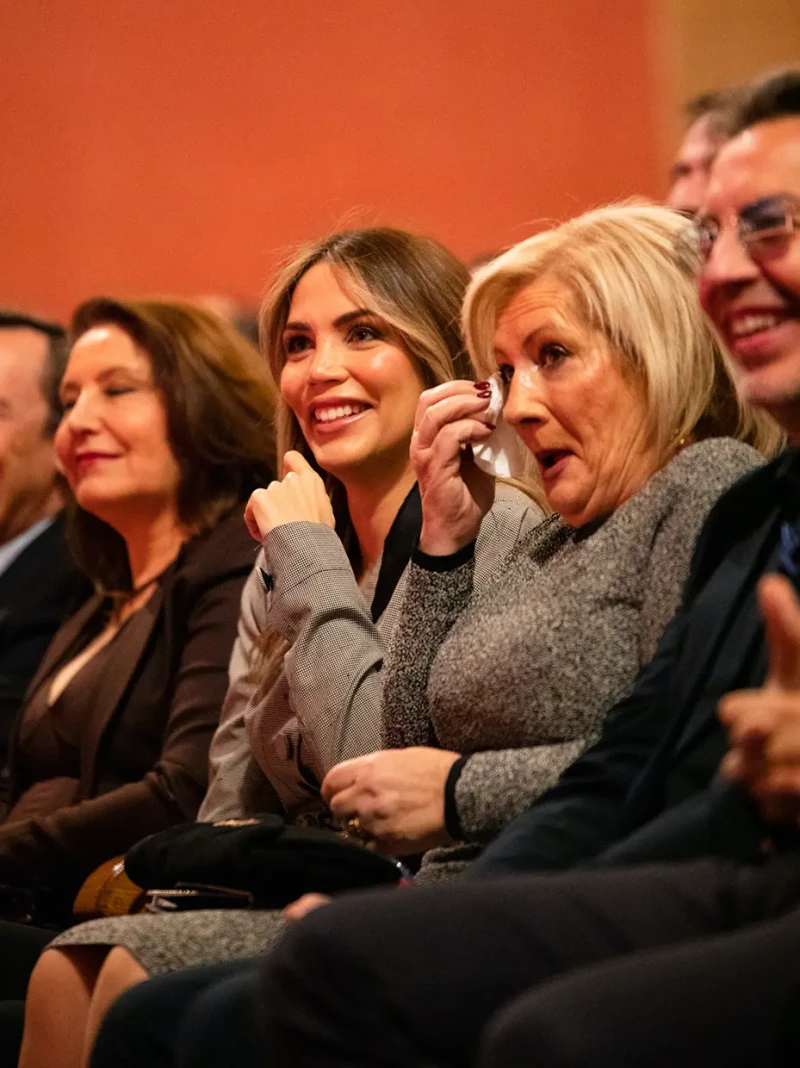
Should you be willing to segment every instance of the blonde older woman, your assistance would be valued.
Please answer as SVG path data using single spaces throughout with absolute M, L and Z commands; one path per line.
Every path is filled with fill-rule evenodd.
M 469 442 L 482 440 L 484 400 L 471 382 L 448 383 L 422 394 L 411 451 L 423 500 L 423 527 L 393 641 L 384 687 L 385 750 L 343 763 L 328 773 L 322 791 L 338 819 L 355 819 L 381 850 L 401 855 L 429 850 L 421 875 L 429 877 L 467 859 L 543 792 L 597 735 L 606 712 L 630 691 L 639 668 L 650 659 L 681 594 L 699 528 L 713 504 L 732 482 L 775 450 L 781 440 L 776 426 L 740 403 L 727 360 L 697 301 L 693 277 L 698 259 L 684 219 L 666 209 L 638 204 L 596 210 L 522 243 L 476 273 L 466 299 L 463 324 L 479 378 L 499 370 L 508 390 L 504 412 L 537 463 L 554 516 L 531 533 L 490 589 L 474 594 L 472 548 L 490 494 L 488 482 L 470 466 L 467 481 L 460 458 Z

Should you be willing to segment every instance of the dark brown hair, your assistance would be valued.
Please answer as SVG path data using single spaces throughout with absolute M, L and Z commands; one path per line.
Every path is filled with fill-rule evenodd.
M 44 335 L 49 343 L 41 380 L 41 391 L 48 409 L 43 429 L 44 436 L 52 437 L 60 421 L 61 411 L 58 396 L 58 388 L 66 366 L 68 349 L 66 339 L 66 332 L 60 324 L 31 314 L 8 309 L 0 308 L 0 329 L 11 329 L 20 328 L 32 330 Z
M 769 75 L 751 87 L 744 102 L 738 110 L 731 134 L 735 135 L 759 123 L 773 121 L 784 118 L 800 118 L 800 66 Z
M 712 137 L 721 141 L 726 140 L 732 135 L 739 111 L 748 96 L 747 86 L 735 86 L 705 93 L 691 99 L 685 106 L 685 112 L 690 125 L 701 119 L 706 119 L 709 133 Z
M 168 439 L 181 474 L 177 505 L 182 523 L 199 532 L 207 530 L 245 501 L 253 489 L 274 478 L 274 449 L 272 423 L 274 392 L 267 368 L 258 353 L 233 325 L 209 311 L 175 300 L 147 300 L 125 301 L 99 296 L 81 304 L 73 314 L 70 330 L 72 343 L 94 326 L 112 324 L 123 330 L 150 358 L 154 382 L 165 407 Z M 75 504 L 71 511 L 71 540 L 80 563 L 100 590 L 111 592 L 129 592 L 131 580 L 125 541 L 111 526 Z

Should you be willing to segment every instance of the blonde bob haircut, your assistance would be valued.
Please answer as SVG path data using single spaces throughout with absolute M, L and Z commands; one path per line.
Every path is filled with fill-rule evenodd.
M 653 441 L 663 464 L 683 442 L 726 436 L 745 441 L 769 457 L 783 447 L 783 433 L 771 417 L 741 401 L 737 393 L 733 368 L 716 331 L 700 307 L 696 285 L 699 258 L 690 223 L 675 211 L 637 200 L 594 210 L 521 242 L 476 272 L 466 297 L 463 315 L 464 332 L 475 371 L 482 379 L 495 371 L 494 336 L 501 315 L 521 289 L 546 276 L 564 285 L 582 325 L 600 334 L 622 358 L 643 385 Z

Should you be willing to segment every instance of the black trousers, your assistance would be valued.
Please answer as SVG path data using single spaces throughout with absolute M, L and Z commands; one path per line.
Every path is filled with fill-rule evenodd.
M 24 1017 L 24 1001 L 30 976 L 41 952 L 58 931 L 0 920 L 0 1068 L 16 1068 L 22 1037 Z
M 263 1068 L 260 1058 L 262 1043 L 257 1011 L 256 961 L 235 961 L 228 963 L 194 968 L 153 978 L 132 988 L 113 1004 L 102 1023 L 91 1057 L 91 1068 L 181 1068 L 185 1064 L 197 1068 L 216 1068 L 254 1063 Z
M 266 1043 L 260 1055 L 240 1064 L 276 1068 L 374 1068 L 474 1066 L 486 1068 L 618 1068 L 623 1063 L 645 1068 L 763 1068 L 799 1062 L 800 907 L 800 860 L 792 856 L 747 869 L 710 861 L 457 883 L 440 889 L 395 891 L 351 896 L 312 914 L 286 934 L 262 967 L 261 1006 Z

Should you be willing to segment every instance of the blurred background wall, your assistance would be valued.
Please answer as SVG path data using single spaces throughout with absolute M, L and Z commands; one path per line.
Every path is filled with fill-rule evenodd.
M 254 300 L 286 246 L 344 224 L 392 223 L 432 233 L 466 258 L 499 248 L 528 234 L 537 222 L 635 193 L 659 196 L 680 126 L 680 106 L 686 96 L 800 57 L 799 0 L 409 0 L 32 0 L 3 0 L 0 9 L 0 302 L 65 316 L 80 298 L 95 293 L 226 293 Z

